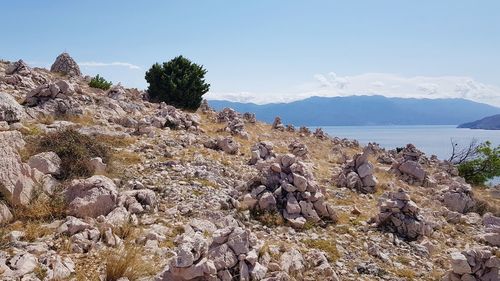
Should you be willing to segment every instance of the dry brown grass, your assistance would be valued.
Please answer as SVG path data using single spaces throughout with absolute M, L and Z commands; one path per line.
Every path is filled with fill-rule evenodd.
M 78 124 L 83 125 L 87 125 L 85 126 L 97 124 L 95 117 L 90 114 L 86 113 L 87 114 L 79 115 L 66 115 L 58 116 L 56 120 L 60 120 L 67 121 Z
M 473 186 L 473 196 L 477 203 L 477 205 L 474 211 L 475 211 L 482 215 L 487 212 L 490 212 L 496 216 L 500 216 L 500 198 L 495 197 L 491 195 L 491 190 L 487 187 Z
M 54 232 L 50 229 L 43 227 L 40 223 L 34 222 L 26 222 L 21 230 L 25 233 L 23 239 L 30 242 L 33 242 L 40 238 L 53 233 Z
M 27 221 L 34 222 L 47 222 L 66 217 L 66 208 L 67 206 L 61 193 L 60 190 L 56 190 L 53 195 L 47 196 L 49 195 L 44 194 L 40 187 L 37 187 L 29 204 L 25 205 L 17 205 L 12 208 L 12 212 L 15 219 L 25 222 Z
M 142 257 L 143 253 L 143 249 L 139 246 L 136 245 L 126 244 L 121 249 L 108 252 L 106 256 L 106 260 L 105 281 L 115 281 L 120 278 L 125 277 L 132 281 L 155 274 L 155 271 L 153 267 L 150 263 L 145 261 Z
M 340 258 L 340 254 L 337 249 L 336 244 L 334 240 L 312 239 L 306 239 L 301 241 L 309 248 L 314 248 L 322 251 L 325 252 L 330 262 L 333 262 Z
M 394 270 L 394 272 L 398 277 L 407 278 L 405 279 L 409 281 L 411 280 L 415 280 L 416 274 L 417 273 L 413 270 L 408 268 L 400 268 L 402 269 L 398 269 Z

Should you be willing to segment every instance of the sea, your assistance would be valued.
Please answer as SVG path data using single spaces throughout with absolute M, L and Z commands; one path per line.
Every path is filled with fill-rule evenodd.
M 495 146 L 500 144 L 500 131 L 490 130 L 465 129 L 459 128 L 455 125 L 418 125 L 416 126 L 330 126 L 322 127 L 324 131 L 333 137 L 345 138 L 358 140 L 361 144 L 365 145 L 370 142 L 374 142 L 387 149 L 393 149 L 397 147 L 404 147 L 407 143 L 412 143 L 419 149 L 429 155 L 436 155 L 440 159 L 447 159 L 450 157 L 452 150 L 451 140 L 462 146 L 466 146 L 475 138 L 480 142 L 489 141 Z
M 370 142 L 378 143 L 382 147 L 388 149 L 393 149 L 397 147 L 403 147 L 410 142 L 427 155 L 436 155 L 441 160 L 449 159 L 452 151 L 451 141 L 458 143 L 459 148 L 468 145 L 474 138 L 480 142 L 489 141 L 495 146 L 500 145 L 500 130 L 486 130 L 457 128 L 457 125 L 417 125 L 405 126 L 396 125 L 392 126 L 323 126 L 322 129 L 331 136 L 358 140 L 360 144 L 365 145 Z M 500 183 L 500 178 L 496 178 L 489 184 L 496 184 Z

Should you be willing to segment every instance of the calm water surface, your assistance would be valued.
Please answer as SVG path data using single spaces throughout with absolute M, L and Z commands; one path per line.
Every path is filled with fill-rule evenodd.
M 358 140 L 361 144 L 366 144 L 369 142 L 375 142 L 387 149 L 393 149 L 397 147 L 402 147 L 409 143 L 413 143 L 419 149 L 424 152 L 429 156 L 433 154 L 438 156 L 441 159 L 448 159 L 451 153 L 451 147 L 450 140 L 452 139 L 462 145 L 466 145 L 474 138 L 478 139 L 480 142 L 488 140 L 494 145 L 500 145 L 500 131 L 488 130 L 480 130 L 462 129 L 456 128 L 456 125 L 442 125 L 436 126 L 423 125 L 419 126 L 332 126 L 322 127 L 325 132 L 332 136 L 337 136 L 343 138 L 354 139 Z

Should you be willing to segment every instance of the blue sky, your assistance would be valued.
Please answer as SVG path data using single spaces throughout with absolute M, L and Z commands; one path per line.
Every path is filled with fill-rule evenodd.
M 207 79 L 212 86 L 208 97 L 255 102 L 286 101 L 298 99 L 313 95 L 332 96 L 359 94 L 382 94 L 388 96 L 417 97 L 459 97 L 500 105 L 500 1 L 426 1 L 293 1 L 256 0 L 252 1 L 147 1 L 28 1 L 2 1 L 0 58 L 11 60 L 23 59 L 32 65 L 49 67 L 59 53 L 67 51 L 79 62 L 84 73 L 91 75 L 99 73 L 113 81 L 145 89 L 144 72 L 155 62 L 166 61 L 181 54 L 207 67 Z

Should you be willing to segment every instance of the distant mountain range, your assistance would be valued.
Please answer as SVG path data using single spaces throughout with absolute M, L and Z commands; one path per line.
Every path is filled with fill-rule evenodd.
M 298 126 L 349 126 L 372 125 L 455 125 L 479 119 L 489 115 L 500 114 L 500 108 L 463 99 L 426 99 L 404 98 L 389 98 L 382 96 L 351 96 L 347 97 L 313 97 L 289 103 L 275 103 L 260 105 L 249 103 L 243 103 L 220 100 L 209 100 L 209 105 L 218 110 L 226 107 L 230 107 L 240 112 L 253 112 L 259 120 L 271 123 L 276 116 L 280 116 L 283 123 Z
M 500 114 L 496 114 L 498 115 L 489 116 L 479 120 L 472 122 L 462 124 L 457 127 L 459 128 L 482 129 L 489 130 L 500 130 Z

